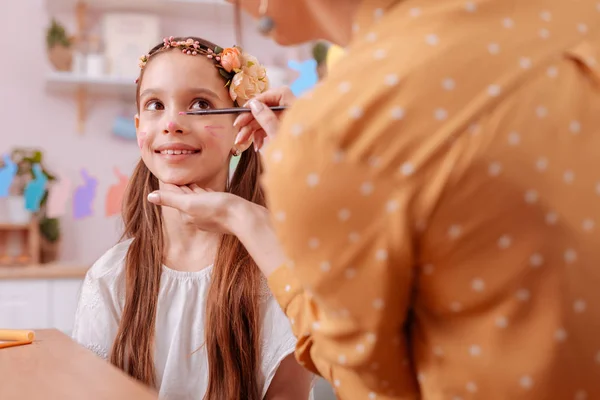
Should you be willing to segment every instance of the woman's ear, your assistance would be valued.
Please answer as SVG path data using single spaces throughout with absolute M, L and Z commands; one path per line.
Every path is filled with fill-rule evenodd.
M 139 114 L 135 114 L 134 118 L 136 131 L 139 129 Z

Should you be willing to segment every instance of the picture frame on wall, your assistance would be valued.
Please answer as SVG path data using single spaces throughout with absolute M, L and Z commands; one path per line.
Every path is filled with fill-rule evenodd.
M 139 58 L 160 41 L 160 20 L 158 15 L 132 12 L 113 12 L 104 14 L 102 18 L 102 33 L 108 74 L 112 76 L 135 79 L 139 73 Z

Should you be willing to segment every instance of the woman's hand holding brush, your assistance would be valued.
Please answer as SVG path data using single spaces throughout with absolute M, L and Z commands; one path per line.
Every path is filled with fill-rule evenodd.
M 295 102 L 296 98 L 288 86 L 269 90 L 257 96 L 251 100 L 245 105 L 252 109 L 252 113 L 244 113 L 239 115 L 234 122 L 234 126 L 240 129 L 239 133 L 236 138 L 235 144 L 246 143 L 251 140 L 253 140 L 256 152 L 262 148 L 266 138 L 274 137 L 278 131 L 281 114 L 273 112 L 269 107 L 276 106 L 290 106 Z

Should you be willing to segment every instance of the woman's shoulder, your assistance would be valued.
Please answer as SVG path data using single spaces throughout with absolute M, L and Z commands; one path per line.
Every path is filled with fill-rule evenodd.
M 130 245 L 133 239 L 128 239 L 118 243 L 107 251 L 100 257 L 97 260 L 87 272 L 87 278 L 93 280 L 97 280 L 109 275 L 119 274 L 124 270 L 125 264 L 125 259 Z

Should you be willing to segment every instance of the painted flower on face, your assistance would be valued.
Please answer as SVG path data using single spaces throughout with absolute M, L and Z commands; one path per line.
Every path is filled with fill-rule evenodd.
M 239 71 L 242 65 L 242 55 L 240 51 L 237 47 L 228 48 L 224 49 L 221 55 L 221 64 L 224 69 L 228 72 Z

